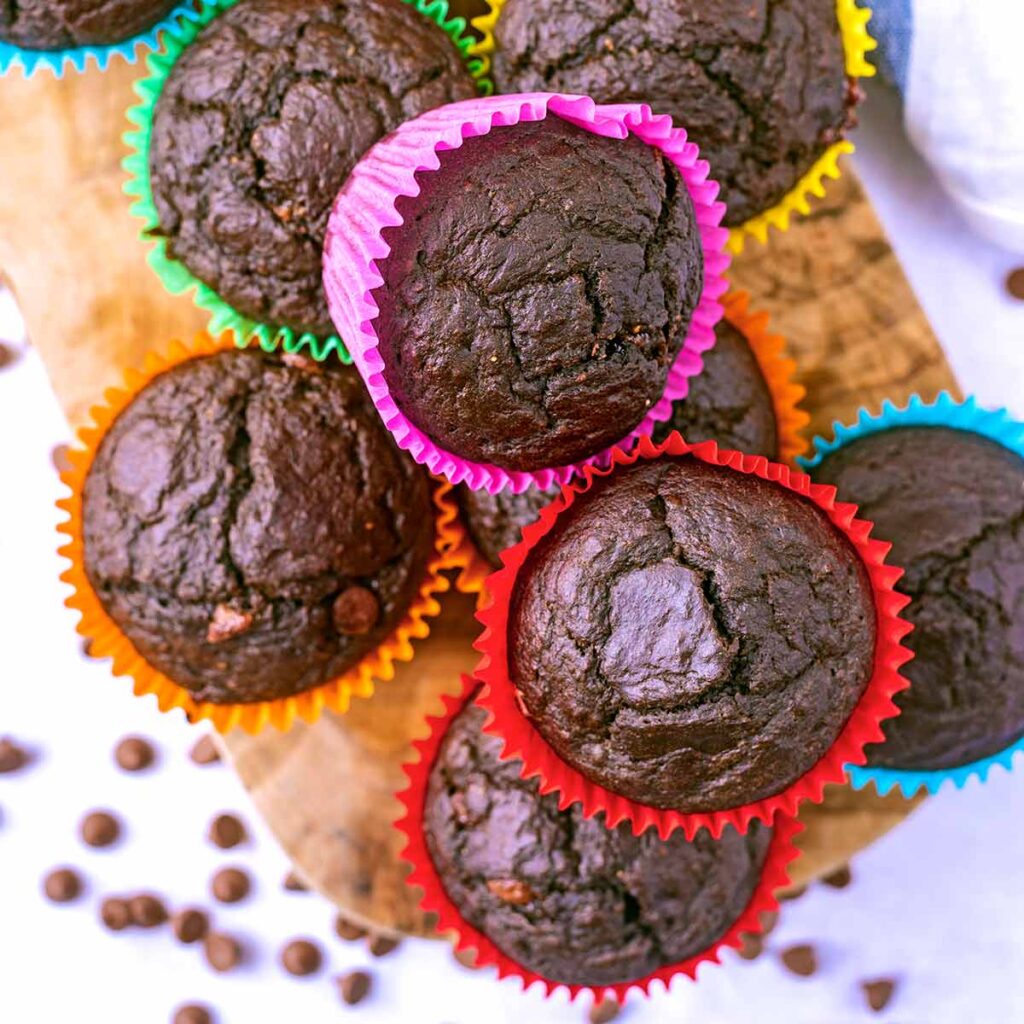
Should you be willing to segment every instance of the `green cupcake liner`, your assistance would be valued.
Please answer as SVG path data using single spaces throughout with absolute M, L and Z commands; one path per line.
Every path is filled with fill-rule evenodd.
M 146 259 L 167 290 L 173 294 L 191 293 L 195 304 L 210 314 L 209 333 L 215 336 L 231 332 L 239 348 L 257 344 L 267 353 L 279 349 L 291 353 L 306 351 L 314 360 L 323 361 L 333 353 L 344 363 L 351 363 L 351 355 L 338 335 L 322 337 L 256 321 L 239 313 L 216 292 L 190 272 L 184 264 L 168 255 L 166 240 L 155 234 L 159 229 L 159 217 L 150 187 L 149 162 L 153 120 L 156 105 L 168 76 L 182 53 L 208 24 L 239 0 L 203 0 L 197 20 L 178 24 L 164 34 L 162 50 L 147 57 L 148 76 L 133 85 L 140 102 L 127 110 L 128 121 L 135 126 L 122 137 L 130 152 L 121 163 L 129 177 L 122 190 L 133 199 L 129 211 L 144 223 L 139 238 L 152 246 Z M 481 95 L 491 95 L 495 88 L 487 76 L 488 62 L 474 54 L 476 42 L 464 17 L 450 17 L 448 0 L 401 0 L 440 27 L 456 46 Z

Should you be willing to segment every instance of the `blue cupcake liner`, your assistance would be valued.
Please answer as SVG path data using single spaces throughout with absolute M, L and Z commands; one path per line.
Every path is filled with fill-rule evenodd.
M 897 428 L 920 426 L 942 427 L 970 432 L 986 437 L 1024 458 L 1024 423 L 1014 420 L 1006 409 L 986 410 L 972 397 L 960 403 L 947 392 L 941 392 L 934 402 L 927 403 L 918 395 L 913 395 L 904 409 L 886 399 L 878 415 L 861 408 L 853 425 L 833 424 L 833 438 L 829 441 L 815 436 L 812 456 L 797 458 L 801 467 L 807 472 L 821 463 L 825 457 L 859 438 Z M 918 771 L 848 765 L 847 771 L 851 786 L 859 790 L 873 783 L 878 793 L 883 796 L 898 788 L 908 798 L 922 791 L 935 795 L 947 781 L 960 790 L 971 777 L 985 781 L 994 766 L 1012 770 L 1015 753 L 1024 752 L 1024 737 L 995 755 L 964 765 L 949 769 Z
M 92 60 L 100 72 L 105 71 L 115 56 L 120 56 L 129 64 L 134 64 L 145 54 L 159 50 L 161 33 L 173 28 L 181 22 L 198 20 L 199 15 L 192 2 L 185 1 L 154 26 L 145 32 L 122 42 L 105 46 L 89 46 L 59 50 L 31 50 L 0 41 L 0 77 L 19 65 L 27 78 L 42 69 L 50 72 L 60 80 L 69 69 L 83 74 Z

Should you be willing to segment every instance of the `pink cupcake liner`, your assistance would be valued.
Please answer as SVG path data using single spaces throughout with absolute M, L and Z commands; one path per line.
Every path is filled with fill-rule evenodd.
M 708 178 L 708 165 L 683 129 L 674 127 L 668 115 L 656 115 L 644 104 L 600 105 L 587 96 L 535 93 L 468 100 L 440 107 L 406 123 L 370 149 L 351 174 L 336 201 L 328 226 L 323 261 L 324 281 L 332 318 L 367 386 L 375 406 L 400 447 L 436 474 L 494 494 L 508 487 L 517 493 L 532 485 L 544 488 L 556 481 L 564 484 L 585 464 L 606 464 L 612 448 L 574 465 L 529 472 L 509 471 L 491 464 L 465 459 L 439 446 L 402 413 L 389 390 L 375 326 L 379 310 L 371 293 L 384 283 L 375 263 L 391 254 L 381 231 L 404 223 L 396 208 L 397 197 L 419 195 L 416 173 L 440 168 L 439 152 L 459 148 L 466 139 L 488 134 L 492 129 L 557 116 L 602 137 L 625 139 L 630 133 L 661 150 L 677 166 L 693 202 L 704 254 L 704 287 L 679 354 L 669 372 L 665 391 L 639 426 L 621 444 L 651 433 L 655 423 L 669 419 L 672 402 L 687 396 L 689 378 L 702 370 L 701 354 L 714 344 L 714 328 L 723 314 L 720 298 L 728 288 L 723 275 L 731 259 L 725 250 L 729 232 L 719 226 L 725 207 L 716 201 L 719 185 Z

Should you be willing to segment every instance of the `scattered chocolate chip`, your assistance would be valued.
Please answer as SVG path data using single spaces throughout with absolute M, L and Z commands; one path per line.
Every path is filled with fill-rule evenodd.
M 192 944 L 202 939 L 207 935 L 209 928 L 209 918 L 205 912 L 197 908 L 189 907 L 176 912 L 171 919 L 172 930 L 176 939 L 183 944 Z
M 744 960 L 751 961 L 760 956 L 764 948 L 764 940 L 763 935 L 757 934 L 743 933 L 741 936 L 741 945 L 737 951 L 739 956 Z
M 895 988 L 895 981 L 891 979 L 877 979 L 877 980 L 862 982 L 861 987 L 868 1005 L 873 1012 L 882 1012 L 891 1001 Z
M 592 1024 L 608 1024 L 619 1016 L 620 1010 L 620 1005 L 616 999 L 612 998 L 605 998 L 599 1002 L 595 1001 L 591 1006 L 588 1012 L 588 1021 Z
M 852 881 L 852 872 L 848 865 L 844 865 L 821 878 L 821 881 L 828 886 L 837 889 L 843 889 L 849 886 Z
M 381 935 L 375 935 L 370 938 L 367 949 L 375 957 L 383 957 L 395 951 L 400 945 L 400 940 Z
M 116 843 L 121 835 L 121 823 L 114 815 L 107 811 L 97 810 L 89 813 L 83 818 L 80 824 L 80 837 L 86 845 L 95 848 L 106 848 Z
M 168 920 L 168 911 L 160 898 L 150 893 L 140 893 L 128 898 L 128 906 L 132 924 L 142 928 L 153 928 L 163 924 Z
M 379 601 L 373 591 L 361 586 L 355 585 L 347 588 L 338 595 L 332 606 L 332 615 L 335 626 L 339 633 L 346 635 L 362 635 L 370 632 L 378 620 L 380 609 Z
M 790 947 L 781 952 L 781 959 L 785 967 L 791 972 L 802 977 L 812 976 L 817 971 L 817 958 L 814 946 L 804 944 Z
M 1024 267 L 1019 267 L 1010 271 L 1006 279 L 1005 286 L 1008 293 L 1012 298 L 1019 300 L 1024 301 Z
M 213 1024 L 213 1017 L 211 1012 L 207 1007 L 200 1004 L 186 1004 L 176 1009 L 172 1017 L 172 1024 Z
M 209 933 L 204 940 L 204 952 L 206 960 L 211 968 L 220 973 L 229 972 L 238 966 L 241 962 L 243 954 L 242 947 L 234 937 L 221 933 Z
M 0 774 L 14 773 L 21 770 L 30 762 L 31 758 L 27 750 L 10 737 L 0 738 Z
M 231 849 L 245 842 L 248 838 L 245 826 L 237 816 L 226 812 L 215 817 L 211 822 L 208 833 L 208 837 L 213 844 L 222 850 Z
M 69 472 L 73 467 L 69 457 L 70 447 L 66 444 L 59 444 L 52 447 L 50 455 L 51 463 L 56 471 L 62 475 Z
M 304 977 L 315 973 L 321 969 L 323 957 L 320 948 L 313 942 L 303 939 L 297 939 L 289 942 L 281 950 L 280 961 L 285 970 L 292 975 L 298 977 Z
M 785 890 L 777 895 L 778 900 L 781 902 L 793 901 L 803 896 L 807 891 L 807 885 L 802 885 Z
M 132 923 L 132 917 L 128 902 L 124 899 L 119 897 L 107 897 L 100 904 L 100 918 L 105 927 L 114 932 L 122 931 Z
M 208 735 L 202 735 L 193 745 L 188 756 L 195 765 L 204 766 L 220 762 L 220 754 L 212 737 Z
M 213 898 L 222 903 L 232 904 L 242 901 L 250 894 L 251 884 L 249 876 L 245 871 L 239 868 L 228 867 L 217 871 L 212 877 L 210 887 Z
M 775 929 L 779 919 L 779 915 L 778 911 L 763 911 L 760 916 L 760 920 L 763 931 L 763 936 L 766 937 Z
M 319 363 L 309 357 L 297 352 L 284 352 L 281 357 L 282 363 L 288 367 L 312 373 L 321 373 L 323 369 Z
M 214 610 L 213 616 L 208 625 L 206 637 L 208 643 L 213 644 L 221 643 L 245 632 L 251 626 L 253 619 L 252 614 L 235 609 L 225 604 L 218 604 Z
M 518 906 L 526 905 L 536 898 L 536 894 L 526 883 L 512 879 L 487 880 L 487 887 L 490 892 L 503 902 Z
M 138 772 L 149 768 L 155 761 L 155 751 L 150 741 L 138 736 L 129 736 L 121 740 L 115 748 L 114 755 L 116 764 L 123 770 L 127 772 Z
M 345 941 L 357 941 L 362 939 L 368 935 L 367 929 L 338 915 L 335 919 L 335 931 L 339 938 Z
M 62 904 L 72 902 L 78 898 L 82 893 L 84 886 L 81 876 L 73 869 L 66 866 L 52 870 L 43 879 L 43 890 L 47 898 L 52 902 Z
M 91 657 L 91 649 L 92 641 L 88 638 L 83 638 L 80 643 L 80 651 L 83 656 L 88 658 Z
M 365 971 L 355 970 L 339 976 L 335 979 L 341 1000 L 347 1005 L 354 1006 L 360 1003 L 369 995 L 372 988 L 372 975 Z
M 0 341 L 0 370 L 6 369 L 20 358 L 21 353 L 20 349 L 6 342 Z
M 453 957 L 460 965 L 468 969 L 475 971 L 477 954 L 475 949 L 470 948 L 464 949 L 453 949 Z
M 285 876 L 282 882 L 282 886 L 286 891 L 293 892 L 308 892 L 308 887 L 294 871 L 289 871 Z

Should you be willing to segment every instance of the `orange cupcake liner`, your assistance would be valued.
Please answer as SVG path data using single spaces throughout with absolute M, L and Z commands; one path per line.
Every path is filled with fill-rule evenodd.
M 451 586 L 442 574 L 446 552 L 460 537 L 455 507 L 444 490 L 435 485 L 432 494 L 435 510 L 435 548 L 416 598 L 395 630 L 377 648 L 346 673 L 315 688 L 287 698 L 243 704 L 224 704 L 196 701 L 189 691 L 149 665 L 106 611 L 85 574 L 82 517 L 83 487 L 99 445 L 112 423 L 146 385 L 158 375 L 187 360 L 236 348 L 230 333 L 217 339 L 201 333 L 190 346 L 175 340 L 165 354 L 148 353 L 141 369 L 126 370 L 123 386 L 106 390 L 103 403 L 90 409 L 91 424 L 80 429 L 69 455 L 70 468 L 60 475 L 71 494 L 56 504 L 69 518 L 57 528 L 68 540 L 59 550 L 71 565 L 60 577 L 74 589 L 64 603 L 81 614 L 76 631 L 88 640 L 91 657 L 112 659 L 112 674 L 132 677 L 136 696 L 154 695 L 162 712 L 181 708 L 190 722 L 209 720 L 221 734 L 238 727 L 254 735 L 270 724 L 284 732 L 298 719 L 313 723 L 325 708 L 343 714 L 354 697 L 370 697 L 377 682 L 391 681 L 396 663 L 410 661 L 414 653 L 411 641 L 429 635 L 429 620 L 441 612 L 437 596 Z
M 744 934 L 755 935 L 763 932 L 762 914 L 779 909 L 775 893 L 790 884 L 789 866 L 800 854 L 793 840 L 803 827 L 794 817 L 779 815 L 773 823 L 773 835 L 757 886 L 744 910 L 719 940 L 689 959 L 662 968 L 638 980 L 605 986 L 571 985 L 550 980 L 517 963 L 464 918 L 447 893 L 426 845 L 423 822 L 430 773 L 448 726 L 468 702 L 478 682 L 463 675 L 461 693 L 444 698 L 444 713 L 428 719 L 429 736 L 414 743 L 414 758 L 402 768 L 409 784 L 398 796 L 405 810 L 395 825 L 407 839 L 401 857 L 413 868 L 405 881 L 423 891 L 420 908 L 437 916 L 439 933 L 454 933 L 457 951 L 476 950 L 476 967 L 497 967 L 498 978 L 516 977 L 524 990 L 538 983 L 544 987 L 548 997 L 560 988 L 568 989 L 571 1001 L 585 991 L 593 994 L 595 1001 L 611 993 L 621 1002 L 632 989 L 648 995 L 657 982 L 667 990 L 677 975 L 695 979 L 701 964 L 720 963 L 722 950 L 740 948 Z
M 714 440 L 690 445 L 675 432 L 658 445 L 645 436 L 631 453 L 616 449 L 609 468 L 589 467 L 542 511 L 539 519 L 524 529 L 523 541 L 503 554 L 504 567 L 488 577 L 477 617 L 485 628 L 473 646 L 483 654 L 475 675 L 488 686 L 477 700 L 490 714 L 484 730 L 503 740 L 502 760 L 522 760 L 522 777 L 539 777 L 541 793 L 557 793 L 562 808 L 579 802 L 587 819 L 602 811 L 610 828 L 628 820 L 636 834 L 654 827 L 663 838 L 681 828 L 690 839 L 703 827 L 717 837 L 728 823 L 743 832 L 753 820 L 768 822 L 777 814 L 795 815 L 803 801 L 821 802 L 825 785 L 846 781 L 846 766 L 865 764 L 865 745 L 883 740 L 881 722 L 899 713 L 892 697 L 910 684 L 899 670 L 913 655 L 901 642 L 912 628 L 899 614 L 910 600 L 893 588 L 903 571 L 884 562 L 892 545 L 869 537 L 874 524 L 857 517 L 857 506 L 837 501 L 835 487 L 813 484 L 809 476 L 766 458 L 718 448 Z M 664 455 L 690 457 L 777 484 L 816 505 L 853 546 L 866 569 L 872 588 L 877 628 L 872 675 L 858 703 L 829 750 L 804 775 L 774 795 L 752 803 L 700 813 L 687 813 L 645 805 L 596 784 L 563 760 L 535 728 L 523 710 L 508 664 L 509 610 L 517 576 L 532 549 L 555 527 L 559 516 L 600 477 L 641 460 L 652 460 Z

